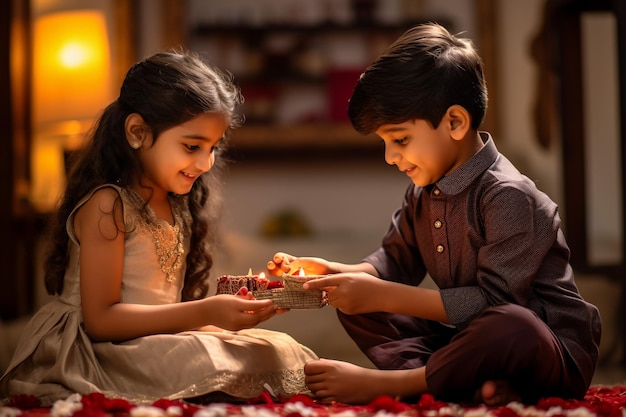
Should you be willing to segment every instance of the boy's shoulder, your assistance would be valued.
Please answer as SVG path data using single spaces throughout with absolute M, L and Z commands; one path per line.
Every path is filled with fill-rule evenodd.
M 486 170 L 474 186 L 475 199 L 474 204 L 486 212 L 494 210 L 498 212 L 510 213 L 513 217 L 519 215 L 523 217 L 524 213 L 528 214 L 542 212 L 551 218 L 557 213 L 558 206 L 546 193 L 539 189 L 533 180 L 519 171 L 508 159 L 501 154 L 494 164 Z

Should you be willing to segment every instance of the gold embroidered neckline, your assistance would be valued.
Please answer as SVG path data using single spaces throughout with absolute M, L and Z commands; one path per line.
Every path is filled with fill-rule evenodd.
M 157 258 L 162 272 L 166 274 L 166 281 L 169 283 L 176 281 L 176 275 L 182 264 L 184 257 L 184 245 L 183 222 L 181 216 L 174 203 L 170 200 L 171 205 L 174 218 L 174 225 L 169 224 L 166 220 L 157 218 L 155 212 L 135 190 L 131 189 L 126 189 L 126 193 L 129 198 L 129 200 L 137 211 L 138 216 L 141 220 L 137 226 L 138 232 L 151 238 L 155 246 Z

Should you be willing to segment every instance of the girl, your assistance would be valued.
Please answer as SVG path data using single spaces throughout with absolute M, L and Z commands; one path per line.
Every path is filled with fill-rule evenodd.
M 241 122 L 235 110 L 242 100 L 238 89 L 227 76 L 203 63 L 195 54 L 171 51 L 157 54 L 131 67 L 123 83 L 119 98 L 104 110 L 89 144 L 81 151 L 71 170 L 52 234 L 52 247 L 45 265 L 46 289 L 56 297 L 32 318 L 0 383 L 4 395 L 27 394 L 38 396 L 45 406 L 74 392 L 84 394 L 97 391 L 111 397 L 121 397 L 134 401 L 150 401 L 160 398 L 192 398 L 210 394 L 242 399 L 256 397 L 268 386 L 275 395 L 290 395 L 305 391 L 303 365 L 316 355 L 285 334 L 252 328 L 278 313 L 270 300 L 255 300 L 248 294 L 207 296 L 207 277 L 213 261 L 208 251 L 214 232 L 216 190 L 220 148 L 229 130 Z

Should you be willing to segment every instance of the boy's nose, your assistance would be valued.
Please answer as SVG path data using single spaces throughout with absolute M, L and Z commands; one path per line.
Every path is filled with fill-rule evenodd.
M 385 161 L 390 165 L 396 165 L 400 158 L 400 154 L 391 147 L 389 146 L 385 146 Z

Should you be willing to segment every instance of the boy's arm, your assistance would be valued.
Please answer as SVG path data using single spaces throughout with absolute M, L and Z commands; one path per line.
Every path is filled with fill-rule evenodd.
M 311 289 L 327 289 L 330 304 L 344 313 L 349 314 L 360 314 L 381 311 L 391 313 L 408 315 L 441 322 L 448 323 L 448 318 L 440 294 L 438 290 L 415 287 L 395 282 L 383 280 L 363 272 L 344 272 L 313 280 L 304 284 L 304 288 Z M 368 268 L 367 265 L 373 269 L 371 265 L 365 263 L 358 265 L 362 268 Z
M 374 266 L 367 262 L 362 262 L 358 264 L 346 264 L 335 262 L 330 262 L 331 270 L 335 273 L 345 273 L 364 272 L 367 274 L 377 277 L 379 277 L 378 271 L 374 267 Z
M 449 320 L 439 290 L 412 286 L 389 281 L 384 281 L 387 287 L 385 291 L 380 295 L 384 301 L 383 311 L 398 314 L 403 314 L 444 323 L 449 324 Z
M 345 272 L 365 272 L 374 276 L 379 276 L 378 271 L 370 263 L 364 262 L 357 264 L 348 264 L 332 261 L 317 257 L 298 257 L 282 252 L 277 252 L 267 264 L 267 270 L 270 275 L 280 276 L 286 273 L 293 273 L 301 268 L 305 271 L 307 275 L 321 275 Z

